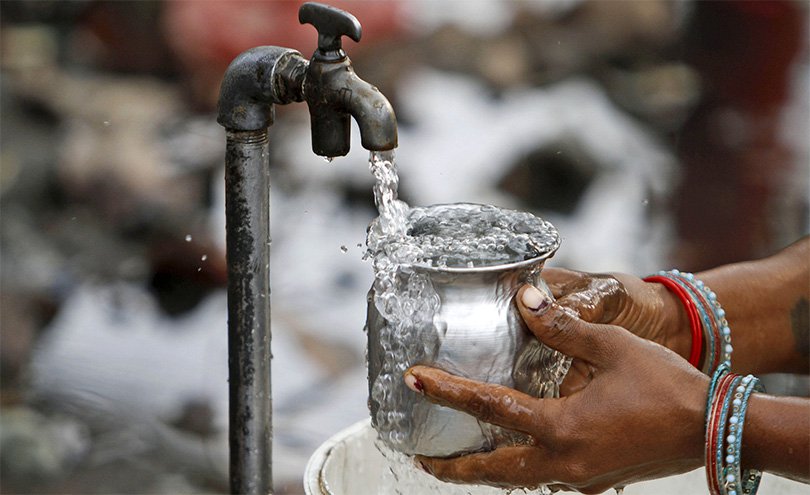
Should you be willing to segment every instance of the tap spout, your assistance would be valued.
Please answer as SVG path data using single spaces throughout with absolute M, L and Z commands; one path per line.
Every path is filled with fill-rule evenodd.
M 308 104 L 311 120 L 313 151 L 320 156 L 331 157 L 347 155 L 350 147 L 350 116 L 354 118 L 360 129 L 362 146 L 371 151 L 380 151 L 391 150 L 397 146 L 397 126 L 395 114 L 389 101 L 376 87 L 359 78 L 354 71 L 348 57 L 344 55 L 342 60 L 326 62 L 314 57 L 309 66 L 304 84 L 304 98 Z
M 349 77 L 355 82 L 348 97 L 347 107 L 348 111 L 358 124 L 361 135 L 361 145 L 366 149 L 372 151 L 384 151 L 394 149 L 398 143 L 397 124 L 395 115 L 392 106 L 385 96 L 374 86 L 356 76 L 352 70 Z
M 341 36 L 347 36 L 356 41 L 360 41 L 362 30 L 359 22 L 352 14 L 327 5 L 307 2 L 299 9 L 299 21 L 303 24 L 312 24 L 319 33 L 318 46 L 307 68 L 303 91 L 311 115 L 313 151 L 320 156 L 333 157 L 346 155 L 350 148 L 350 116 L 356 120 L 360 129 L 362 146 L 371 151 L 386 151 L 397 147 L 397 126 L 394 111 L 389 102 L 378 89 L 358 77 L 341 45 Z
M 299 52 L 286 48 L 271 46 L 261 46 L 245 51 L 233 60 L 226 71 L 221 85 L 217 121 L 227 129 L 233 131 L 255 131 L 268 128 L 273 123 L 274 115 L 273 104 L 284 104 L 303 101 L 302 85 L 308 62 Z

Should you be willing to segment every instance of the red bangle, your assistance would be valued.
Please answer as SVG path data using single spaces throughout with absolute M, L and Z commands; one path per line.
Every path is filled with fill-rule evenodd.
M 687 284 L 697 299 L 696 303 L 701 305 L 705 308 L 712 307 L 704 296 L 702 291 L 697 288 L 687 279 L 681 279 L 682 283 Z M 704 363 L 710 359 L 709 370 L 715 369 L 719 366 L 721 358 L 723 345 L 714 345 L 714 352 L 712 356 L 706 356 L 703 361 Z M 714 318 L 710 318 L 711 328 L 704 330 L 712 332 L 714 342 L 723 342 L 721 332 L 718 326 L 718 321 Z
M 700 360 L 702 349 L 702 326 L 698 310 L 688 292 L 676 282 L 664 276 L 655 275 L 642 279 L 646 282 L 660 283 L 679 298 L 686 310 L 689 320 L 692 339 L 691 349 L 689 359 L 689 363 L 698 368 L 700 364 Z
M 706 428 L 705 459 L 707 482 L 709 489 L 711 495 L 721 495 L 720 487 L 722 480 L 718 479 L 717 474 L 718 468 L 716 455 L 718 448 L 722 443 L 724 439 L 719 437 L 719 423 L 724 420 L 722 413 L 726 395 L 731 392 L 731 386 L 738 375 L 732 373 L 728 373 L 719 380 L 715 392 L 714 396 L 707 399 L 712 402 Z

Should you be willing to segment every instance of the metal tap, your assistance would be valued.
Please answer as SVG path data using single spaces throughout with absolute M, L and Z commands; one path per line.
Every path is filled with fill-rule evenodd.
M 342 156 L 348 153 L 350 145 L 350 115 L 356 120 L 360 129 L 362 147 L 372 151 L 383 151 L 397 147 L 397 127 L 395 115 L 389 102 L 377 88 L 359 78 L 353 70 L 350 59 L 342 49 L 341 38 L 344 34 L 355 41 L 361 41 L 361 26 L 354 16 L 335 8 L 307 2 L 299 11 L 299 21 L 303 24 L 312 24 L 318 31 L 318 46 L 307 68 L 303 87 L 304 97 L 309 107 L 311 122 L 313 151 L 319 155 L 329 157 Z
M 389 102 L 376 88 L 357 77 L 341 45 L 341 36 L 346 35 L 359 42 L 361 25 L 351 14 L 326 5 L 306 3 L 299 10 L 299 22 L 313 24 L 319 32 L 318 48 L 310 62 L 293 49 L 271 46 L 256 47 L 237 56 L 227 69 L 221 86 L 217 120 L 227 131 L 225 179 L 226 187 L 226 240 L 228 271 L 228 325 L 230 480 L 231 492 L 237 494 L 272 494 L 272 407 L 270 381 L 270 292 L 269 155 L 268 128 L 274 121 L 274 105 L 307 101 L 311 118 L 313 152 L 328 158 L 347 155 L 350 145 L 350 116 L 358 122 L 363 147 L 372 151 L 385 151 L 397 147 L 397 129 L 395 115 Z
M 273 123 L 273 105 L 304 101 L 308 104 L 311 120 L 313 151 L 320 156 L 333 157 L 346 155 L 350 148 L 350 116 L 355 119 L 360 129 L 362 146 L 371 151 L 393 150 L 397 145 L 397 122 L 392 106 L 383 94 L 374 86 L 359 78 L 354 71 L 349 58 L 342 49 L 341 36 L 348 36 L 355 41 L 361 40 L 361 25 L 353 15 L 333 7 L 316 3 L 304 3 L 299 10 L 300 24 L 312 24 L 318 32 L 318 47 L 309 62 L 298 52 L 288 48 L 266 46 L 254 48 L 239 55 L 227 69 L 221 88 L 218 112 L 218 122 L 230 131 L 252 131 L 264 129 Z

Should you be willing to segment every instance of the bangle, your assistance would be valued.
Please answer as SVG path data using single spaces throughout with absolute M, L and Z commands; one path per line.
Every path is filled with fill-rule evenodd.
M 706 285 L 692 274 L 673 270 L 671 275 L 677 278 L 699 299 L 700 303 L 713 318 L 711 318 L 711 332 L 717 343 L 713 359 L 707 359 L 704 364 L 707 368 L 707 373 L 711 373 L 722 362 L 731 363 L 731 354 L 733 350 L 731 343 L 731 331 L 725 316 L 725 312 L 717 300 L 716 294 Z
M 710 382 L 710 387 L 709 385 L 707 404 L 705 414 L 705 418 L 708 425 L 709 419 L 709 410 L 711 406 L 712 402 L 711 398 L 714 396 L 717 385 L 719 380 L 724 376 L 730 372 L 730 366 L 726 363 L 722 363 L 714 373 Z
M 729 391 L 736 387 L 736 383 L 742 378 L 738 375 L 729 373 L 721 377 L 715 391 L 714 397 L 710 398 L 711 402 L 709 420 L 706 430 L 706 441 L 705 450 L 707 482 L 711 495 L 725 495 L 722 491 L 721 481 L 723 477 L 723 443 L 730 400 Z
M 718 345 L 713 345 L 713 353 L 706 355 L 703 368 L 708 375 L 722 362 L 728 361 L 730 363 L 732 348 L 731 344 L 730 329 L 725 318 L 725 312 L 717 301 L 716 294 L 701 281 L 695 278 L 694 274 L 672 270 L 671 276 L 678 279 L 694 296 L 697 300 L 702 312 L 706 314 L 708 322 L 705 328 L 710 329 L 709 336 Z
M 724 362 L 730 363 L 733 349 L 731 345 L 731 331 L 723 309 L 717 300 L 716 294 L 700 280 L 696 278 L 693 274 L 676 270 L 658 272 L 656 277 L 649 277 L 645 280 L 660 282 L 660 278 L 664 278 L 672 285 L 676 285 L 682 290 L 676 293 L 682 301 L 689 300 L 697 316 L 690 315 L 690 325 L 697 318 L 699 329 L 696 338 L 694 326 L 692 330 L 693 338 L 692 353 L 690 353 L 690 362 L 695 363 L 691 358 L 697 347 L 694 339 L 702 337 L 700 340 L 705 348 L 701 365 L 695 365 L 709 376 Z M 684 302 L 688 312 L 689 305 Z
M 718 416 L 719 412 L 718 407 L 721 401 L 717 400 L 712 400 L 716 397 L 722 397 L 724 393 L 719 391 L 724 390 L 727 385 L 727 376 L 729 372 L 728 366 L 721 366 L 714 374 L 710 384 L 709 391 L 707 397 L 706 415 L 705 452 L 705 464 L 707 481 L 711 494 L 716 495 L 712 488 L 717 485 L 715 481 L 717 471 L 716 466 L 716 458 L 713 454 L 716 452 L 717 424 L 720 419 Z
M 729 434 L 727 438 L 726 475 L 726 494 L 731 495 L 745 495 L 756 493 L 761 479 L 761 471 L 751 469 L 741 472 L 740 464 L 743 429 L 748 402 L 753 392 L 763 392 L 764 388 L 758 379 L 752 375 L 746 375 L 734 391 L 731 416 L 729 420 Z
M 702 329 L 698 310 L 693 300 L 684 288 L 674 281 L 662 275 L 657 275 L 644 278 L 644 282 L 652 282 L 661 284 L 678 297 L 686 310 L 689 320 L 692 339 L 689 361 L 692 365 L 699 369 L 702 343 Z
M 741 450 L 743 429 L 748 402 L 752 393 L 765 390 L 758 379 L 752 375 L 742 376 L 729 372 L 727 364 L 723 363 L 713 375 L 707 399 L 705 459 L 707 482 L 711 495 L 752 495 L 756 493 L 761 479 L 761 472 L 752 468 L 741 473 Z

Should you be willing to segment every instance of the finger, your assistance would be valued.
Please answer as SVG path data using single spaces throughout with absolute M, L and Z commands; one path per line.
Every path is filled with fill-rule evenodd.
M 626 296 L 623 286 L 615 275 L 609 274 L 601 274 L 597 275 L 561 270 L 566 274 L 558 274 L 558 271 L 552 272 L 552 277 L 556 282 L 554 286 L 548 284 L 559 305 L 575 310 L 580 317 L 586 321 L 600 323 L 610 323 L 616 316 L 621 307 L 622 296 Z
M 582 319 L 586 321 L 600 323 L 605 322 L 604 314 L 605 300 L 600 293 L 591 289 L 587 289 L 582 291 L 569 293 L 559 296 L 556 301 L 558 305 L 572 310 Z
M 590 364 L 578 359 L 573 359 L 569 369 L 559 387 L 560 397 L 566 397 L 574 394 L 585 388 L 593 380 L 593 373 Z
M 481 484 L 504 488 L 527 487 L 534 488 L 551 480 L 546 478 L 544 471 L 545 467 L 543 449 L 529 446 L 501 447 L 491 452 L 466 455 L 454 458 L 432 458 L 420 456 L 416 456 L 417 460 L 427 472 L 442 480 L 455 483 Z
M 604 355 L 608 353 L 611 347 L 609 340 L 617 335 L 612 326 L 589 323 L 580 319 L 569 310 L 552 301 L 547 294 L 530 285 L 524 285 L 517 294 L 518 308 L 525 323 L 538 339 L 550 347 L 570 356 L 594 363 L 603 361 Z
M 456 376 L 438 369 L 425 366 L 414 366 L 405 372 L 404 379 L 407 386 L 413 390 L 422 393 L 432 402 L 464 412 L 482 421 L 533 435 L 541 435 L 553 421 L 548 420 L 548 410 L 555 408 L 554 399 L 538 399 L 505 386 L 486 383 Z
M 542 279 L 546 282 L 554 297 L 558 298 L 564 295 L 572 285 L 581 284 L 584 277 L 584 273 L 561 268 L 544 268 L 541 274 Z

